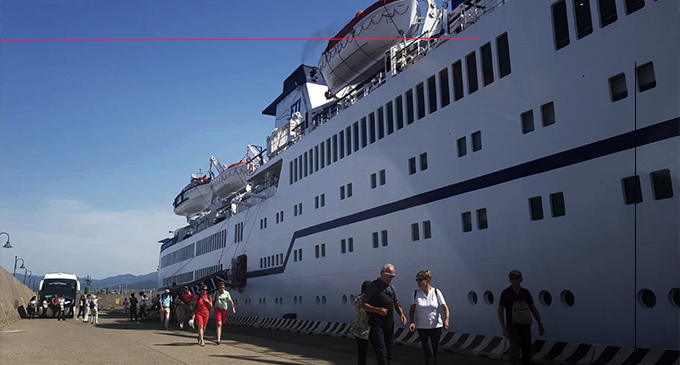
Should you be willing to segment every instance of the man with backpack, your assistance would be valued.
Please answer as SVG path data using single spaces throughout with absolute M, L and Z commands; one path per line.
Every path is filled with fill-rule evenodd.
M 523 279 L 520 271 L 516 270 L 512 270 L 509 274 L 509 278 L 511 286 L 502 291 L 499 303 L 498 316 L 503 332 L 504 337 L 510 340 L 510 363 L 514 365 L 518 363 L 520 348 L 522 356 L 522 365 L 530 365 L 532 339 L 531 335 L 532 313 L 539 326 L 539 335 L 543 335 L 545 331 L 538 311 L 534 304 L 531 294 L 528 290 L 520 286 Z M 505 310 L 505 321 L 503 314 Z

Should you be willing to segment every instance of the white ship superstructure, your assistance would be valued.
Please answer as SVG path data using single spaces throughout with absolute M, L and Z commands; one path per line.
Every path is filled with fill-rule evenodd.
M 465 40 L 406 41 L 387 51 L 383 71 L 340 100 L 326 98 L 327 87 L 314 67 L 300 66 L 284 83 L 284 91 L 263 113 L 276 117 L 275 128 L 267 143 L 268 160 L 249 178 L 247 186 L 226 200 L 220 200 L 164 242 L 160 254 L 159 287 L 207 282 L 218 273 L 229 283 L 240 315 L 352 322 L 352 301 L 363 281 L 376 279 L 381 264 L 391 261 L 398 271 L 394 282 L 404 308 L 409 305 L 417 271 L 428 268 L 434 274 L 433 284 L 443 292 L 452 311 L 451 331 L 500 336 L 496 305 L 511 269 L 521 270 L 546 324 L 546 340 L 634 347 L 678 349 L 680 321 L 679 189 L 680 133 L 679 90 L 680 30 L 678 1 L 628 0 L 541 1 L 466 1 L 446 16 L 451 37 L 478 38 Z

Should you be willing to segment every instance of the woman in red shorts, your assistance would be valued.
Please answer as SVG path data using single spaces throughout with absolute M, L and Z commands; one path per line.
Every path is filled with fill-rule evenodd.
M 208 287 L 205 285 L 203 285 L 200 290 L 200 294 L 196 296 L 194 307 L 194 312 L 192 316 L 198 328 L 198 342 L 200 346 L 205 346 L 203 337 L 208 320 L 210 311 L 212 307 L 212 298 L 208 294 Z
M 222 325 L 226 322 L 228 305 L 230 305 L 233 313 L 235 314 L 235 309 L 234 304 L 230 296 L 229 292 L 226 291 L 226 286 L 224 282 L 220 282 L 218 285 L 218 292 L 215 293 L 213 297 L 214 313 L 216 321 L 217 337 L 217 345 L 221 344 L 221 339 Z

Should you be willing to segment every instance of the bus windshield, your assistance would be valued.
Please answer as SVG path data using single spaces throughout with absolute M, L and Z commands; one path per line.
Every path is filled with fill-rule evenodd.
M 76 280 L 52 279 L 44 279 L 41 290 L 41 297 L 45 299 L 50 298 L 54 295 L 63 296 L 67 298 L 71 297 L 75 297 L 76 293 Z

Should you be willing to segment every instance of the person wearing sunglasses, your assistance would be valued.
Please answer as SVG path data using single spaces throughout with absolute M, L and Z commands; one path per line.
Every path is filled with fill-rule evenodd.
M 534 304 L 533 299 L 529 291 L 520 285 L 523 280 L 520 270 L 512 270 L 509 275 L 510 286 L 502 291 L 499 303 L 498 316 L 502 329 L 504 337 L 510 341 L 510 363 L 514 365 L 518 362 L 520 351 L 522 355 L 522 365 L 530 365 L 532 340 L 531 335 L 532 313 L 539 326 L 539 335 L 543 335 L 545 331 L 538 311 Z M 505 311 L 505 322 L 503 317 Z
M 432 277 L 430 270 L 421 270 L 416 276 L 416 281 L 418 288 L 414 292 L 413 298 L 409 313 L 410 322 L 409 331 L 414 333 L 417 328 L 423 351 L 426 365 L 436 365 L 437 352 L 442 330 L 448 330 L 449 326 L 449 310 L 445 300 L 440 291 L 430 285 Z M 441 308 L 444 315 L 443 318 L 438 308 Z
M 380 271 L 380 277 L 371 283 L 364 294 L 362 306 L 368 315 L 370 328 L 369 339 L 376 355 L 377 365 L 389 365 L 392 357 L 392 350 L 394 342 L 394 325 L 393 312 L 396 311 L 399 315 L 403 325 L 406 325 L 406 318 L 402 309 L 399 303 L 396 291 L 391 283 L 396 275 L 395 269 L 392 264 L 387 263 L 383 265 Z
M 200 293 L 195 297 L 194 310 L 193 314 L 191 318 L 195 320 L 196 325 L 198 328 L 198 343 L 201 347 L 205 346 L 204 341 L 204 334 L 207 324 L 210 312 L 213 307 L 212 297 L 208 295 L 208 289 L 207 285 L 202 285 L 200 289 Z

